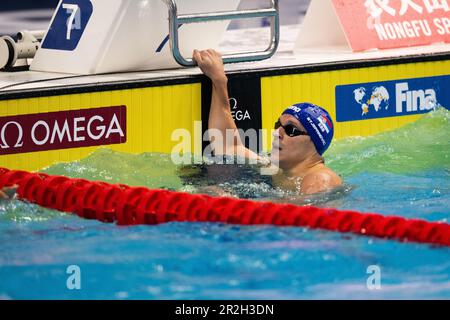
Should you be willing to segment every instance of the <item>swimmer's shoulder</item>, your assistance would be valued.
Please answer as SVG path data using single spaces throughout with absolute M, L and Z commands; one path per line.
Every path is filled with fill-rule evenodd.
M 314 171 L 306 175 L 303 179 L 301 186 L 301 194 L 312 194 L 327 191 L 340 186 L 343 184 L 341 177 L 328 167 L 324 167 L 319 170 Z

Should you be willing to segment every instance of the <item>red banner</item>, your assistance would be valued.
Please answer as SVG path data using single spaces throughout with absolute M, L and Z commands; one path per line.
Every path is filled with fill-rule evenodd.
M 84 147 L 126 143 L 126 106 L 115 106 L 113 107 L 107 107 L 36 114 L 11 116 L 0 118 L 0 155 L 52 150 Z
M 353 51 L 362 51 L 370 49 L 384 49 L 424 45 L 441 42 L 450 42 L 450 0 L 333 0 L 334 7 Z

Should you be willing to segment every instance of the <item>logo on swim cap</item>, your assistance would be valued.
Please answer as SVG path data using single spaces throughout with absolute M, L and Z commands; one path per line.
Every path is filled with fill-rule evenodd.
M 322 155 L 330 145 L 334 134 L 334 128 L 332 120 L 328 112 L 319 106 L 308 103 L 301 103 L 289 107 L 281 114 L 288 114 L 294 116 L 303 126 L 307 132 L 315 146 L 319 154 Z

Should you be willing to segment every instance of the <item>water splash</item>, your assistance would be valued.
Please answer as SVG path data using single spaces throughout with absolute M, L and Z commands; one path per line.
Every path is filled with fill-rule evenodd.
M 417 121 L 395 130 L 368 137 L 353 137 L 336 141 L 325 155 L 327 164 L 337 172 L 345 177 L 365 172 L 411 173 L 439 168 L 450 169 L 450 111 L 443 108 L 439 108 L 425 115 Z
M 49 210 L 33 204 L 21 201 L 15 200 L 8 201 L 0 200 L 0 220 L 6 220 L 13 221 L 19 223 L 35 222 L 39 222 L 46 221 L 58 217 L 65 216 L 65 214 L 57 211 Z
M 172 190 L 220 195 L 238 196 L 244 198 L 288 198 L 293 196 L 289 192 L 271 187 L 267 178 L 260 177 L 258 168 L 246 165 L 218 165 L 206 160 L 204 165 L 177 166 L 172 163 L 170 155 L 154 153 L 128 154 L 101 148 L 86 158 L 76 162 L 56 164 L 44 170 L 46 173 L 93 180 L 101 180 L 113 183 L 121 183 L 152 188 L 163 188 Z M 368 137 L 354 137 L 336 141 L 325 155 L 327 164 L 339 174 L 345 178 L 365 172 L 376 172 L 404 174 L 430 170 L 438 168 L 450 171 L 450 111 L 443 108 L 438 109 L 425 115 L 416 122 L 395 130 Z
M 172 162 L 169 154 L 152 153 L 132 154 L 119 152 L 106 148 L 100 148 L 87 157 L 78 161 L 67 163 L 59 163 L 44 169 L 43 172 L 54 175 L 64 175 L 69 177 L 103 181 L 111 183 L 116 183 L 127 184 L 133 186 L 145 186 L 151 188 L 161 188 L 177 190 L 183 187 L 181 180 L 177 174 L 178 168 Z

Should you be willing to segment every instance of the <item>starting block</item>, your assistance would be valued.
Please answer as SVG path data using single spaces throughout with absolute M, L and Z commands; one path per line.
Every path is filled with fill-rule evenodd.
M 217 48 L 223 34 L 226 30 L 230 20 L 248 18 L 269 17 L 271 22 L 272 39 L 266 51 L 237 53 L 224 56 L 225 63 L 268 59 L 275 53 L 279 42 L 279 21 L 278 0 L 271 0 L 272 7 L 265 9 L 237 11 L 240 0 L 215 1 L 205 0 L 60 0 L 40 48 L 36 53 L 29 69 L 36 71 L 55 72 L 78 74 L 96 74 L 133 71 L 165 69 L 196 65 L 191 58 L 193 49 Z

